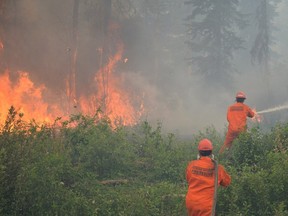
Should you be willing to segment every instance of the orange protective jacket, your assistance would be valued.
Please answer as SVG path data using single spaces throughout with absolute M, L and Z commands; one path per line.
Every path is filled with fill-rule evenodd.
M 212 211 L 214 194 L 214 164 L 210 157 L 202 157 L 198 160 L 194 160 L 189 163 L 186 170 L 186 179 L 188 183 L 188 191 L 186 195 L 186 205 L 187 211 L 189 216 L 210 216 Z M 218 165 L 218 185 L 224 186 L 228 186 L 231 182 L 231 176 L 227 173 L 222 165 Z
M 247 127 L 247 117 L 251 117 L 250 118 L 254 117 L 255 113 L 254 112 L 250 107 L 243 103 L 237 102 L 228 107 L 227 114 L 227 121 L 229 122 L 228 129 L 224 143 L 219 152 L 220 153 L 222 153 L 225 149 L 226 148 L 230 148 L 232 143 L 234 139 L 238 137 L 241 132 L 246 131 Z
M 238 132 L 245 131 L 247 126 L 247 117 L 251 117 L 250 118 L 254 117 L 255 114 L 251 108 L 245 104 L 243 103 L 237 102 L 229 106 L 227 113 L 227 121 L 229 122 L 228 129 L 229 132 Z

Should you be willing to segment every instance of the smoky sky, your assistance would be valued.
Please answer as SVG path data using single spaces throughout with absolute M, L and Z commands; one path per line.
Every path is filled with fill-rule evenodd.
M 261 73 L 261 66 L 252 65 L 249 59 L 249 52 L 244 50 L 236 54 L 233 59 L 234 66 L 238 71 L 232 75 L 233 80 L 222 88 L 213 86 L 213 80 L 207 80 L 192 71 L 186 60 L 190 56 L 190 51 L 185 44 L 186 36 L 185 19 L 190 13 L 191 9 L 181 1 L 176 4 L 170 1 L 170 8 L 157 16 L 152 14 L 143 18 L 141 14 L 141 0 L 137 0 L 135 6 L 135 15 L 115 19 L 114 22 L 120 25 L 111 37 L 115 40 L 120 40 L 124 45 L 124 49 L 122 59 L 127 58 L 127 63 L 119 62 L 114 73 L 121 74 L 123 81 L 123 88 L 133 92 L 143 98 L 145 111 L 143 118 L 148 120 L 153 124 L 160 122 L 165 131 L 174 132 L 185 135 L 189 135 L 214 125 L 218 131 L 224 131 L 226 127 L 226 111 L 228 106 L 234 102 L 236 92 L 240 90 L 247 94 L 246 104 L 257 110 L 262 110 L 283 104 L 288 101 L 287 42 L 288 26 L 287 3 L 283 1 L 277 8 L 279 15 L 275 18 L 274 23 L 277 28 L 273 34 L 274 38 L 273 50 L 275 54 L 270 63 L 270 74 Z M 72 22 L 73 0 L 51 0 L 47 1 L 37 0 L 23 0 L 17 2 L 17 7 L 10 12 L 15 18 L 5 26 L 5 32 L 1 33 L 10 40 L 4 40 L 5 54 L 1 56 L 6 62 L 5 67 L 9 68 L 12 74 L 19 70 L 29 71 L 32 80 L 39 84 L 43 83 L 59 98 L 65 91 L 65 81 L 71 65 L 71 47 L 73 47 L 72 32 Z M 78 29 L 78 39 L 77 74 L 76 78 L 77 94 L 87 94 L 95 91 L 90 82 L 101 65 L 99 48 L 103 45 L 104 35 L 100 36 L 101 26 L 91 16 L 97 9 L 80 1 Z M 265 120 L 263 124 L 272 125 L 279 121 L 285 121 L 288 117 L 287 109 L 280 112 L 271 113 L 264 116 Z M 247 39 L 250 31 L 242 33 Z M 111 49 L 105 58 L 109 58 L 108 54 L 116 51 Z

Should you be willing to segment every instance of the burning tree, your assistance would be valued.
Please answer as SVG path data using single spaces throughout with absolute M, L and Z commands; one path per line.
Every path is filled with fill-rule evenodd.
M 53 28 L 45 29 L 50 22 L 45 22 L 44 15 L 36 9 L 28 14 L 29 20 L 23 13 L 15 14 L 15 23 L 6 21 L 6 29 L 11 29 L 10 33 L 2 28 L 0 32 L 0 39 L 4 39 L 0 43 L 0 54 L 4 56 L 6 61 L 13 64 L 5 64 L 5 73 L 1 77 L 5 82 L 1 96 L 4 101 L 5 107 L 1 108 L 1 116 L 5 116 L 8 104 L 13 105 L 18 109 L 25 111 L 24 115 L 35 119 L 48 121 L 59 116 L 66 116 L 79 113 L 93 115 L 101 108 L 103 115 L 110 117 L 112 122 L 116 121 L 125 124 L 134 124 L 141 114 L 139 97 L 132 91 L 128 91 L 125 85 L 126 83 L 118 68 L 121 63 L 125 64 L 123 53 L 124 47 L 119 30 L 120 23 L 115 21 L 120 17 L 120 6 L 129 5 L 130 1 L 114 1 L 110 0 L 84 1 L 74 0 L 64 11 L 59 7 L 54 7 L 53 3 L 43 2 L 41 6 L 47 7 L 58 15 L 51 18 L 61 23 L 52 27 L 60 27 L 65 30 L 58 33 L 52 41 L 48 37 L 43 38 L 43 32 L 50 34 Z M 0 15 L 3 22 L 3 10 L 10 12 L 13 7 L 5 1 L 0 1 Z M 33 57 L 31 50 L 27 49 L 26 43 L 33 35 L 35 39 L 35 44 L 29 44 L 36 47 L 37 51 Z M 89 37 L 90 43 L 89 54 L 84 48 L 83 42 Z M 45 55 L 50 51 L 55 54 L 56 58 L 49 59 L 49 65 Z M 62 67 L 55 70 L 53 59 L 60 62 Z M 82 66 L 87 63 L 88 56 L 93 61 L 90 68 Z M 68 38 L 64 46 L 58 38 L 64 37 Z M 49 43 L 45 44 L 44 40 L 52 43 L 58 41 L 53 45 L 55 49 L 50 49 Z M 22 43 L 19 42 L 20 32 L 23 33 Z M 19 3 L 15 2 L 15 8 L 23 6 Z M 16 38 L 8 37 L 12 31 Z M 14 55 L 8 55 L 12 50 L 16 51 Z M 34 24 L 34 29 L 26 27 Z M 87 35 L 87 25 L 91 34 Z M 68 53 L 68 63 L 63 63 L 67 58 Z M 45 67 L 38 66 L 45 62 Z M 53 76 L 54 81 L 50 78 L 49 74 Z M 46 116 L 40 119 L 36 116 Z M 34 34 L 39 27 L 39 32 Z M 26 86 L 26 89 L 18 86 Z M 42 20 L 38 19 L 41 14 Z M 7 4 L 11 6 L 8 10 Z M 43 48 L 41 53 L 39 47 Z M 37 96 L 33 94 L 37 91 Z M 19 22 L 20 18 L 24 21 Z M 46 79 L 50 81 L 45 83 Z M 12 93 L 14 98 L 10 97 Z M 49 95 L 49 101 L 46 100 Z

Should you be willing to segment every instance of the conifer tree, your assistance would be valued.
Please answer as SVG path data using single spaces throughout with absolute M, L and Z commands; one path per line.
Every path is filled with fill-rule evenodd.
M 280 0 L 275 0 L 271 1 L 265 0 L 258 0 L 258 6 L 255 12 L 255 16 L 257 28 L 258 31 L 253 45 L 250 52 L 251 53 L 251 57 L 252 63 L 254 63 L 263 64 L 264 68 L 264 71 L 269 72 L 269 62 L 271 54 L 271 46 L 273 43 L 273 39 L 272 34 L 274 27 L 273 23 L 273 19 L 277 16 L 276 7 Z
M 238 31 L 246 25 L 243 15 L 238 11 L 239 0 L 187 0 L 186 4 L 192 6 L 192 12 L 187 18 L 187 32 L 188 38 L 187 43 L 192 52 L 192 56 L 187 61 L 193 66 L 192 70 L 203 76 L 210 83 L 221 85 L 231 80 L 233 72 L 236 71 L 232 64 L 233 55 L 237 50 L 241 49 L 244 41 L 238 35 Z

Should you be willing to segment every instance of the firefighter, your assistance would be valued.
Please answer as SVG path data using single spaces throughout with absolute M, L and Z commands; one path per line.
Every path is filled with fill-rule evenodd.
M 225 149 L 229 150 L 231 147 L 233 140 L 237 138 L 238 137 L 240 133 L 245 132 L 247 129 L 247 117 L 252 118 L 255 116 L 255 112 L 248 106 L 244 103 L 246 97 L 245 93 L 240 91 L 236 95 L 236 102 L 228 107 L 227 113 L 228 129 L 224 143 L 221 148 L 219 152 L 220 154 L 224 152 Z
M 186 178 L 188 185 L 188 191 L 186 195 L 186 204 L 187 212 L 189 216 L 211 216 L 215 208 L 216 202 L 217 187 L 220 185 L 226 187 L 231 183 L 231 178 L 222 165 L 219 165 L 214 161 L 212 152 L 213 148 L 212 142 L 208 139 L 204 139 L 199 142 L 198 149 L 199 152 L 197 160 L 194 160 L 189 163 L 186 169 Z

